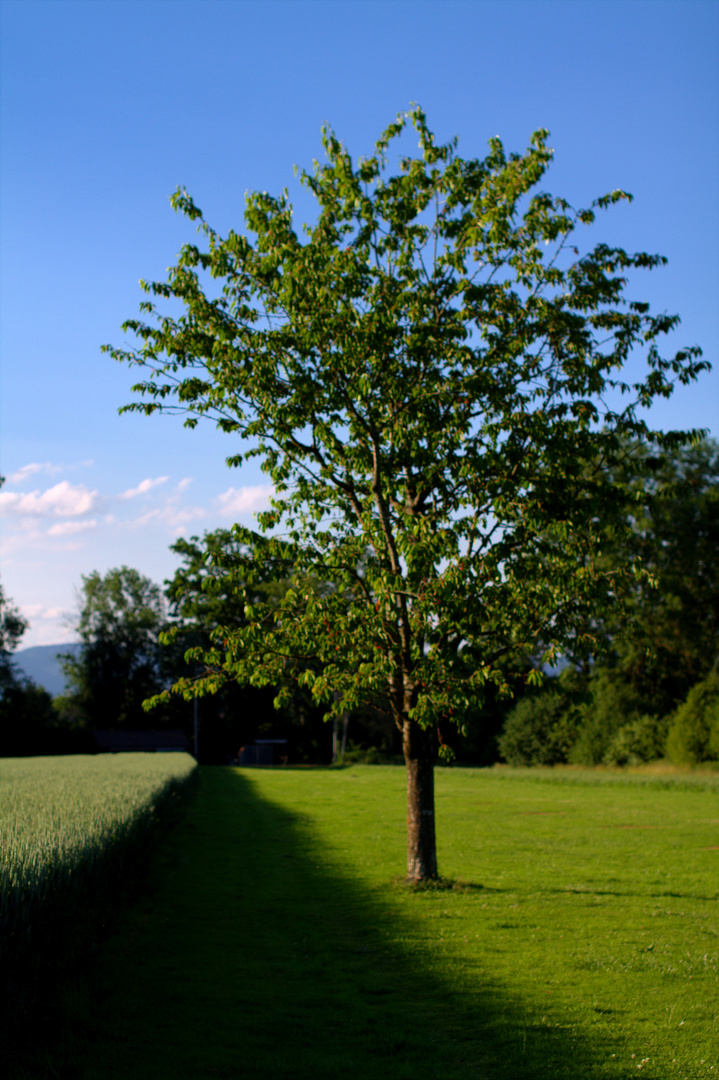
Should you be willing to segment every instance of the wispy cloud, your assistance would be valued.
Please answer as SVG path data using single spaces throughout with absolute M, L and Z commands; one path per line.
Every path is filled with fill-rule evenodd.
M 97 521 L 94 519 L 83 521 L 72 521 L 59 523 L 54 525 L 47 531 L 47 535 L 53 537 L 70 535 L 97 528 Z
M 63 616 L 67 614 L 66 609 L 59 607 L 49 607 L 39 604 L 32 604 L 28 605 L 24 605 L 22 609 L 22 614 L 29 619 L 55 619 Z
M 34 515 L 80 516 L 91 512 L 95 505 L 98 497 L 98 491 L 91 491 L 83 485 L 73 485 L 65 480 L 42 492 L 38 490 L 30 493 L 4 492 L 0 491 L 0 511 L 7 514 Z
M 207 516 L 207 511 L 201 507 L 179 507 L 173 502 L 168 501 L 166 504 L 148 511 L 129 523 L 132 528 L 139 528 L 154 523 L 164 524 L 174 529 L 187 524 L 192 521 L 200 520 Z
M 258 485 L 242 487 L 238 489 L 230 488 L 218 497 L 215 501 L 222 514 L 228 516 L 242 515 L 268 508 L 270 499 L 274 492 L 272 485 Z
M 209 515 L 206 507 L 182 504 L 182 496 L 192 482 L 191 477 L 185 477 L 175 485 L 171 492 L 163 497 L 156 497 L 153 505 L 140 515 L 126 523 L 133 530 L 155 525 L 165 526 L 176 535 L 185 531 L 186 526 L 191 522 L 201 520 Z M 146 491 L 166 481 L 169 477 L 161 477 L 154 480 L 146 480 L 126 495 L 129 496 Z
M 121 499 L 131 499 L 141 495 L 145 494 L 157 486 L 166 483 L 170 477 L 162 476 L 152 479 L 148 478 L 140 482 L 137 487 L 129 489 L 117 497 Z
M 6 479 L 7 483 L 14 484 L 21 484 L 30 477 L 38 473 L 44 473 L 52 475 L 62 471 L 63 467 L 60 465 L 55 465 L 49 462 L 44 463 L 30 463 L 10 475 Z
M 38 474 L 55 475 L 59 473 L 71 471 L 79 468 L 83 468 L 93 465 L 92 459 L 69 465 L 57 464 L 51 462 L 37 463 L 29 463 L 5 478 L 8 484 L 22 484 L 32 477 Z
M 176 560 L 169 547 L 178 536 L 215 528 L 230 521 L 248 522 L 254 512 L 268 507 L 273 491 L 271 484 L 255 483 L 225 488 L 229 478 L 223 475 L 218 486 L 210 487 L 206 478 L 130 473 L 109 489 L 92 473 L 82 476 L 68 472 L 49 477 L 57 468 L 50 463 L 32 462 L 17 470 L 0 492 L 0 510 L 4 518 L 0 543 L 6 588 L 31 623 L 22 645 L 51 644 L 75 639 L 72 591 L 86 572 L 122 561 L 143 571 L 166 560 L 168 577 L 172 574 Z M 159 578 L 163 570 L 149 569 Z
M 20 649 L 35 645 L 56 644 L 61 645 L 76 641 L 78 636 L 73 624 L 73 612 L 66 607 L 35 604 L 21 605 L 21 611 L 30 623 L 29 640 L 23 639 L 20 644 Z

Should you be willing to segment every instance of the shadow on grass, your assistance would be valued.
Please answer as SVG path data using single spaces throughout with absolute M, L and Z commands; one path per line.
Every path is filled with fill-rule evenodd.
M 446 981 L 431 968 L 432 947 L 410 926 L 398 928 L 399 911 L 389 891 L 371 892 L 359 881 L 332 871 L 323 860 L 306 820 L 258 797 L 251 778 L 230 769 L 205 768 L 196 798 L 159 857 L 150 891 L 127 911 L 87 971 L 63 986 L 57 1035 L 43 1046 L 25 1047 L 14 1068 L 13 1080 L 177 1080 L 209 1078 L 386 1078 L 401 1080 L 514 1080 L 566 1080 L 600 1075 L 600 1062 L 609 1055 L 562 1023 L 546 1026 L 533 1006 L 512 996 L 511 990 L 470 971 Z

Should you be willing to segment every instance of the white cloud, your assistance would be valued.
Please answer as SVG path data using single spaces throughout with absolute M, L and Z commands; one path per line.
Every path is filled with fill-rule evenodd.
M 25 646 L 71 640 L 75 635 L 67 612 L 73 611 L 73 588 L 89 570 L 124 563 L 146 571 L 157 563 L 161 570 L 151 570 L 156 580 L 173 573 L 176 558 L 168 548 L 179 537 L 239 520 L 250 525 L 252 513 L 268 507 L 274 488 L 259 477 L 248 476 L 246 485 L 229 486 L 230 477 L 223 476 L 217 488 L 188 475 L 150 476 L 137 472 L 127 488 L 115 484 L 108 493 L 105 482 L 83 485 L 70 479 L 67 473 L 44 482 L 40 469 L 24 469 L 25 485 L 0 491 L 0 509 L 6 512 L 1 539 L 7 591 L 21 607 L 29 601 L 26 613 L 32 623 L 21 645 Z
M 21 605 L 22 614 L 29 620 L 30 626 L 26 634 L 20 642 L 19 648 L 23 649 L 33 646 L 49 644 L 63 644 L 76 641 L 78 636 L 73 624 L 75 617 L 72 611 L 65 607 L 34 604 Z
M 148 511 L 129 523 L 134 528 L 140 528 L 154 522 L 164 524 L 173 528 L 181 527 L 192 521 L 199 520 L 207 516 L 207 511 L 200 507 L 186 507 L 182 508 L 169 501 L 163 506 Z
M 18 648 L 22 649 L 37 645 L 63 643 L 77 639 L 77 633 L 73 626 L 74 617 L 70 609 L 61 606 L 37 604 L 20 605 L 22 614 L 28 619 L 29 627 Z
M 118 497 L 122 499 L 130 499 L 148 492 L 153 488 L 168 482 L 169 476 L 162 476 L 152 479 L 149 478 L 142 481 L 137 487 L 127 490 Z
M 79 516 L 90 512 L 95 505 L 98 495 L 98 491 L 90 491 L 83 485 L 72 485 L 67 481 L 63 481 L 42 492 L 36 491 L 25 494 L 13 492 L 0 492 L 0 511 L 11 514 L 38 515 Z
M 93 529 L 97 527 L 97 521 L 94 519 L 88 521 L 74 522 L 65 522 L 54 525 L 48 530 L 47 536 L 63 536 L 77 533 L 89 529 Z
M 44 534 L 42 531 L 36 529 L 25 532 L 15 531 L 10 533 L 6 525 L 3 531 L 3 535 L 0 541 L 0 557 L 4 560 L 8 560 L 18 553 L 23 554 L 32 548 L 37 546 L 37 542 L 43 538 Z
M 51 476 L 66 471 L 93 466 L 94 462 L 91 458 L 68 466 L 61 464 L 55 464 L 51 462 L 37 463 L 29 463 L 5 478 L 8 484 L 21 484 L 31 477 L 39 473 L 43 473 Z
M 22 605 L 22 614 L 28 619 L 32 619 L 40 616 L 45 609 L 43 605 L 38 604 Z
M 258 511 L 269 507 L 269 501 L 274 492 L 272 485 L 246 486 L 239 489 L 231 488 L 219 496 L 216 501 L 222 513 L 228 516 L 240 515 Z
M 37 473 L 42 472 L 52 475 L 62 471 L 62 466 L 54 465 L 49 462 L 44 463 L 31 463 L 23 467 L 6 478 L 6 482 L 12 484 L 20 484 L 33 475 Z
M 39 604 L 31 604 L 22 606 L 22 614 L 30 620 L 45 619 L 56 619 L 65 616 L 67 613 L 66 609 L 59 607 L 49 607 Z

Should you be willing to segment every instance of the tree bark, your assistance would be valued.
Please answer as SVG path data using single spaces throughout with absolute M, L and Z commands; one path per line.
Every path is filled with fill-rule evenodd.
M 434 761 L 432 732 L 421 729 L 415 722 L 405 719 L 403 725 L 403 746 L 407 775 L 407 834 L 408 838 L 407 861 L 407 881 L 414 882 L 437 879 L 437 867 L 434 804 Z
M 340 760 L 344 760 L 344 758 L 346 751 L 348 731 L 349 713 L 346 711 L 343 715 L 343 731 L 340 750 Z

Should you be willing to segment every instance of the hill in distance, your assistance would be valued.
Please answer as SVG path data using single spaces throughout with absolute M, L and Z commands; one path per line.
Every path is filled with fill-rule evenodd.
M 65 678 L 58 659 L 58 653 L 77 652 L 80 647 L 80 643 L 65 643 L 61 644 L 37 646 L 19 650 L 12 654 L 12 660 L 22 674 L 27 676 L 54 696 L 64 693 L 66 689 Z

